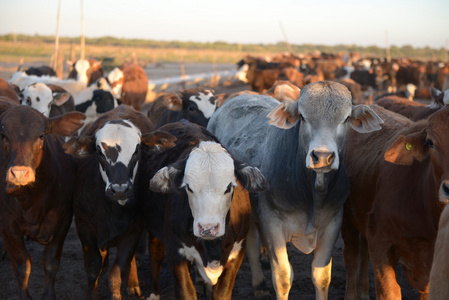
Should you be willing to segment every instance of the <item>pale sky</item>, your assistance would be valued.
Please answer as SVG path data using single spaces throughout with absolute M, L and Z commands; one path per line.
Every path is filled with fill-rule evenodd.
M 439 48 L 446 47 L 449 42 L 449 0 L 377 0 L 373 1 L 359 0 L 296 0 L 250 0 L 197 0 L 193 1 L 177 0 L 106 0 L 84 0 L 85 37 L 113 36 L 120 38 L 138 38 L 155 40 L 209 42 L 222 41 L 232 43 L 258 43 L 267 44 L 285 41 L 284 30 L 290 44 L 316 44 L 335 45 L 340 44 L 385 47 L 387 35 L 389 45 Z M 0 34 L 14 33 L 52 35 L 56 32 L 58 0 L 0 0 Z M 80 0 L 61 0 L 60 36 L 67 37 L 79 36 L 81 31 L 80 19 L 81 17 Z

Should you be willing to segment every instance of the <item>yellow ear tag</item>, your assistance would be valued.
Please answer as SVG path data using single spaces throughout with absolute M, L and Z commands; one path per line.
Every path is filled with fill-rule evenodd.
M 412 148 L 412 144 L 408 143 L 406 143 L 406 146 L 405 146 L 407 150 L 411 150 Z

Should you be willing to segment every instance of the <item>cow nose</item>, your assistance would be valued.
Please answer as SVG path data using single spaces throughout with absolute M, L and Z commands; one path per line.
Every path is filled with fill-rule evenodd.
M 114 195 L 115 194 L 124 194 L 128 192 L 130 188 L 129 182 L 125 184 L 111 184 L 111 189 Z
M 198 227 L 199 233 L 203 238 L 208 237 L 216 237 L 219 231 L 220 226 L 217 222 L 217 224 L 202 224 L 198 223 Z
M 441 183 L 439 191 L 439 201 L 443 203 L 445 203 L 449 202 L 449 180 L 446 180 Z
M 9 169 L 7 175 L 7 180 L 15 184 L 21 185 L 25 185 L 31 182 L 34 182 L 35 179 L 33 170 L 29 167 L 23 166 L 15 166 L 10 168 Z
M 312 163 L 312 168 L 320 168 L 330 166 L 333 162 L 335 158 L 335 154 L 334 152 L 324 151 L 318 151 L 312 150 L 311 155 L 310 153 L 313 165 Z

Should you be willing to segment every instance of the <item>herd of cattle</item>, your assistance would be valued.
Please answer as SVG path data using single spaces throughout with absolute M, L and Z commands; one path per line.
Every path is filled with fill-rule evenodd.
M 4 180 L 0 180 L 0 233 L 17 281 L 19 299 L 30 299 L 28 284 L 31 269 L 30 256 L 25 246 L 24 236 L 45 245 L 43 264 L 45 275 L 42 299 L 55 299 L 54 286 L 64 242 L 73 218 L 82 247 L 87 281 L 86 299 L 99 299 L 97 287 L 100 274 L 107 270 L 112 299 L 121 299 L 124 292 L 141 296 L 135 255 L 143 236 L 147 238 L 151 272 L 150 299 L 160 299 L 159 274 L 164 257 L 173 276 L 176 299 L 196 299 L 196 290 L 189 271 L 194 268 L 204 282 L 209 299 L 230 299 L 237 273 L 246 253 L 250 262 L 254 292 L 257 299 L 271 299 L 259 262 L 261 248 L 266 250 L 270 263 L 276 299 L 288 299 L 294 276 L 285 245 L 289 242 L 305 254 L 314 252 L 311 273 L 317 299 L 327 299 L 332 267 L 332 251 L 340 231 L 345 244 L 344 257 L 347 273 L 345 299 L 369 299 L 368 269 L 370 261 L 374 272 L 376 293 L 378 299 L 401 299 L 401 290 L 396 280 L 395 266 L 400 263 L 411 286 L 421 293 L 421 299 L 449 299 L 449 258 L 449 209 L 444 206 L 449 200 L 449 93 L 445 88 L 449 66 L 406 61 L 354 60 L 350 63 L 337 56 L 303 57 L 284 55 L 282 59 L 268 62 L 256 57 L 245 57 L 238 65 L 245 70 L 251 90 L 229 95 L 198 87 L 164 94 L 151 103 L 145 102 L 148 84 L 144 70 L 136 64 L 123 64 L 105 76 L 99 63 L 94 60 L 80 60 L 75 63 L 68 79 L 58 79 L 45 68 L 31 68 L 0 81 L 0 169 Z M 408 100 L 406 85 L 415 85 L 415 97 L 427 88 L 430 105 Z M 372 95 L 387 93 L 370 105 L 363 104 L 357 90 Z M 112 266 L 108 266 L 108 250 L 117 247 L 117 254 Z

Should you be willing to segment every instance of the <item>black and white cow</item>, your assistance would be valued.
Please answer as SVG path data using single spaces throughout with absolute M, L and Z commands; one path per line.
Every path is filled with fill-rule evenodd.
M 66 152 L 81 158 L 75 185 L 74 206 L 75 223 L 82 246 L 88 283 L 86 293 L 87 299 L 98 299 L 97 283 L 110 247 L 117 247 L 117 257 L 109 272 L 109 285 L 112 295 L 112 299 L 121 299 L 121 290 L 126 280 L 128 292 L 140 296 L 140 291 L 135 262 L 133 258 L 144 228 L 142 211 L 142 204 L 135 195 L 135 186 L 139 184 L 138 171 L 143 158 L 163 149 L 173 146 L 174 137 L 166 133 L 158 131 L 152 131 L 153 127 L 147 117 L 128 106 L 123 105 L 103 115 L 93 123 L 84 135 L 71 139 L 64 145 Z
M 196 292 L 189 273 L 189 264 L 195 264 L 201 277 L 211 291 L 214 299 L 230 299 L 236 275 L 244 256 L 246 244 L 246 238 L 250 223 L 250 204 L 248 191 L 259 191 L 265 189 L 267 184 L 259 170 L 237 161 L 221 145 L 214 136 L 198 125 L 184 120 L 168 124 L 159 129 L 176 136 L 176 146 L 147 160 L 142 170 L 146 170 L 144 178 L 151 179 L 150 187 L 154 192 L 148 191 L 148 184 L 141 187 L 141 194 L 145 201 L 146 223 L 150 233 L 149 251 L 150 249 L 152 279 L 150 299 L 160 299 L 159 272 L 164 255 L 164 247 L 166 258 L 174 279 L 176 299 L 196 299 Z
M 213 91 L 200 88 L 193 88 L 184 90 L 174 93 L 170 93 L 162 96 L 154 100 L 150 105 L 147 115 L 154 124 L 158 128 L 168 123 L 185 119 L 205 127 L 207 124 L 210 118 L 217 108 L 221 106 L 224 100 L 224 94 L 217 95 L 215 96 Z
M 88 59 L 80 59 L 74 62 L 69 61 L 67 62 L 72 68 L 69 73 L 68 79 L 73 79 L 77 81 L 81 82 L 87 85 L 90 85 L 98 81 L 104 74 L 102 67 L 102 62 L 92 58 Z
M 317 299 L 326 299 L 331 278 L 331 253 L 341 227 L 343 212 L 343 205 L 349 193 L 349 181 L 341 158 L 347 129 L 349 125 L 359 132 L 368 132 L 380 129 L 381 119 L 366 105 L 352 106 L 350 91 L 340 83 L 324 81 L 309 84 L 304 87 L 297 102 L 287 101 L 280 103 L 273 98 L 260 95 L 242 95 L 227 101 L 211 118 L 208 129 L 217 136 L 225 147 L 239 159 L 259 168 L 270 184 L 270 190 L 257 194 L 258 202 L 252 200 L 253 212 L 257 214 L 270 259 L 273 283 L 278 299 L 287 299 L 293 279 L 293 271 L 288 259 L 286 243 L 291 242 L 300 250 L 305 253 L 315 252 L 312 264 L 312 279 L 315 286 Z M 253 285 L 256 290 L 260 290 L 263 283 L 262 273 L 257 262 L 258 248 L 251 242 L 256 239 L 248 237 L 248 251 L 253 277 Z
M 22 92 L 23 96 L 21 100 L 21 104 L 30 106 L 41 112 L 44 116 L 48 117 L 52 117 L 63 114 L 67 112 L 75 110 L 74 100 L 72 96 L 67 92 L 63 89 L 55 85 L 38 82 L 31 85 L 25 88 Z

